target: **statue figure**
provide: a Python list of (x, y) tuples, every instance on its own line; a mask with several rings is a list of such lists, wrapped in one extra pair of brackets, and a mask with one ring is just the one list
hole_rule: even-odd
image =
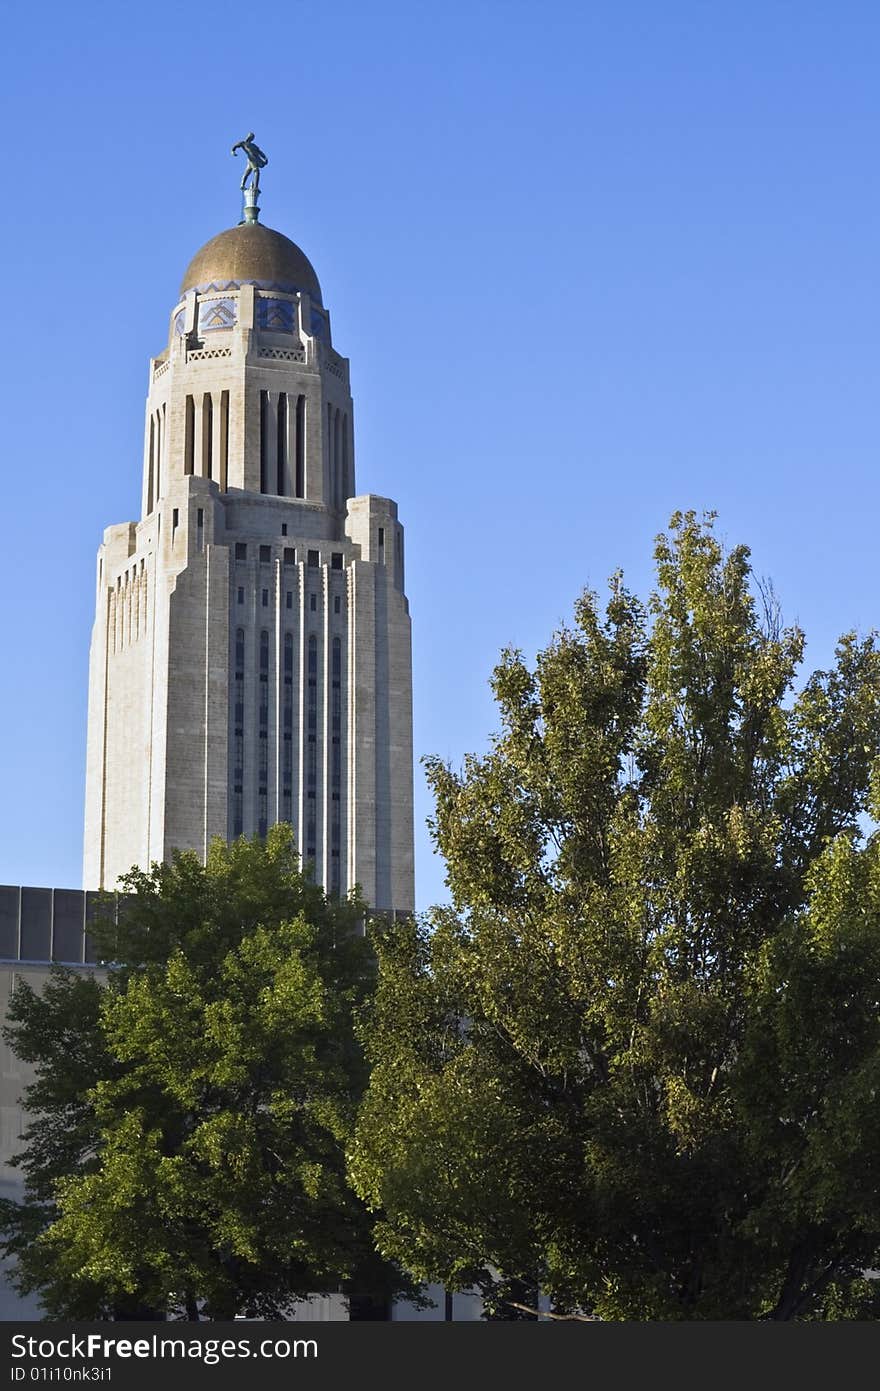
[(234, 156), (239, 148), (244, 151), (248, 161), (240, 186), (242, 191), (246, 190), (249, 176), (253, 175), (251, 187), (255, 195), (259, 190), (259, 170), (267, 165), (268, 159), (264, 152), (254, 143), (254, 133), (250, 131), (245, 138), (233, 145), (231, 152)]

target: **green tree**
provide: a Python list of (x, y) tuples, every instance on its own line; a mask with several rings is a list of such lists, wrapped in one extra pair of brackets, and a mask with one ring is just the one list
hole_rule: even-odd
[(880, 658), (873, 638), (842, 637), (832, 670), (816, 672), (795, 692), (804, 637), (781, 626), (772, 595), (755, 600), (747, 548), (723, 552), (707, 519), (677, 514), (656, 547), (657, 588), (646, 610), (615, 575), (604, 618), (593, 593), (580, 598), (574, 627), (558, 633), (531, 669), (516, 650), (505, 652), (492, 680), (503, 728), (484, 757), (469, 756), (460, 775), (434, 758), (427, 766), (436, 801), (435, 840), (446, 861), (452, 906), (433, 910), (428, 923), (388, 925), (377, 936), (380, 987), (362, 1028), (373, 1071), (348, 1158), (355, 1185), (381, 1217), (379, 1247), (422, 1278), (481, 1285), (503, 1301), (513, 1285), (545, 1289), (559, 1311), (610, 1319), (774, 1319), (877, 1316), (880, 1306), (865, 1271), (880, 1261), (880, 839), (861, 830), (880, 802)]
[(83, 1318), (165, 1314), (230, 1318), (244, 1308), (264, 1317), (282, 1317), (291, 1300), (313, 1291), (395, 1278), (375, 1257), (371, 1219), (345, 1179), (344, 1149), (366, 1079), (364, 1057), (353, 1033), (353, 1017), (372, 987), (375, 963), (362, 933), (363, 904), (330, 900), (298, 870), (288, 827), (275, 827), (264, 846), (257, 842), (214, 843), (205, 866), (191, 853), (125, 878), (119, 924), (98, 929), (105, 957), (115, 963), (105, 987), (72, 972), (56, 971), (42, 997), (25, 987), (14, 996), (7, 1036), (18, 1053), (38, 1066), (26, 1103), (34, 1116), (22, 1158), (28, 1202), (6, 1212), (7, 1250), (17, 1256), (20, 1286), (40, 1291), (50, 1315)]

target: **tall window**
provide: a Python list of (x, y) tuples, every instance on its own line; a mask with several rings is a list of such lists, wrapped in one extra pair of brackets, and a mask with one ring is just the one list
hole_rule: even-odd
[(349, 457), (349, 431), (348, 416), (344, 413), (342, 427), (342, 501), (343, 507), (352, 491)]
[(261, 492), (265, 494), (270, 491), (268, 475), (269, 469), (269, 441), (268, 437), (269, 419), (269, 396), (267, 391), (263, 390), (260, 394), (260, 454), (261, 480), (260, 484)]
[(229, 431), (229, 391), (225, 390), (221, 393), (220, 408), (219, 470), (219, 482), (221, 490), (226, 492), (228, 483), (228, 453)]
[(295, 496), (301, 498), (305, 496), (305, 441), (306, 419), (306, 396), (302, 394), (297, 397), (296, 417)]
[(233, 835), (237, 837), (243, 834), (244, 733), (244, 691), (245, 635), (243, 629), (237, 628), (235, 636), (233, 714)]
[(153, 511), (154, 487), (155, 443), (156, 427), (155, 416), (151, 412), (149, 427), (148, 464), (147, 497), (147, 515)]
[(156, 489), (157, 502), (162, 495), (162, 491), (165, 481), (162, 470), (165, 466), (166, 432), (166, 403), (163, 403), (158, 416), (157, 468)]
[(278, 397), (277, 418), (277, 486), (276, 490), (279, 496), (285, 496), (287, 492), (288, 450), (288, 401), (287, 394), (282, 392)]
[(341, 476), (342, 457), (341, 444), (341, 413), (337, 407), (334, 416), (332, 493), (333, 503), (337, 510), (341, 508), (342, 481)]
[(203, 397), (202, 406), (202, 476), (210, 479), (214, 477), (213, 470), (213, 400), (210, 392), (206, 392)]
[(315, 860), (317, 839), (316, 832), (317, 770), (317, 672), (318, 668), (317, 637), (311, 634), (308, 641), (307, 712), (306, 772), (306, 857), (311, 860)]
[(184, 473), (191, 476), (194, 471), (194, 456), (195, 422), (194, 401), (192, 395), (187, 395), (185, 403), (185, 426), (184, 449)]
[(330, 840), (330, 866), (329, 887), (331, 892), (339, 894), (341, 881), (341, 699), (342, 646), (340, 637), (333, 637), (331, 653), (331, 758), (330, 779), (331, 783)]
[(269, 635), (267, 630), (261, 630), (259, 641), (258, 768), (258, 835), (265, 838), (268, 830), (268, 756), (269, 672)]
[(284, 639), (282, 716), (282, 819), (292, 824), (292, 784), (293, 762), (292, 756), (293, 710), (293, 658), (294, 654), (292, 634), (286, 633)]

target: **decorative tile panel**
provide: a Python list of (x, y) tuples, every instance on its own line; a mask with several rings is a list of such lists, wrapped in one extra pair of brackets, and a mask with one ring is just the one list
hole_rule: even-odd
[(230, 329), (236, 321), (235, 304), (232, 299), (213, 299), (206, 301), (201, 301), (199, 307), (199, 333), (221, 329)]
[(262, 296), (256, 301), (258, 328), (274, 332), (293, 333), (296, 329), (296, 323), (295, 304), (291, 301)]

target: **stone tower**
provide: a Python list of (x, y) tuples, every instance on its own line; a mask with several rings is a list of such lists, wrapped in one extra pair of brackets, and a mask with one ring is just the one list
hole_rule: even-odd
[(141, 520), (108, 527), (98, 552), (96, 616), (91, 645), (83, 886), (113, 888), (120, 874), (189, 847), (203, 856), (213, 836), (263, 835), (275, 821), (291, 822), (301, 856), (328, 891), (347, 892), (357, 882), (374, 910), (408, 910), (414, 904), (410, 620), (404, 590), (403, 532), (394, 502), (376, 495), (356, 496), (349, 362), (334, 350), (317, 274), (294, 242), (259, 223), (255, 196), (249, 196), (243, 222), (211, 239), (191, 260), (170, 318), (168, 346), (150, 365), (145, 431)]

